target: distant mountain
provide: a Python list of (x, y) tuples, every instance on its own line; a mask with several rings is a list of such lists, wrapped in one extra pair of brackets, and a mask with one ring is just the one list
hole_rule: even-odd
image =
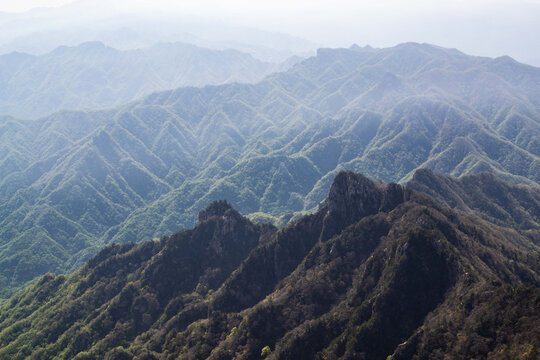
[(314, 53), (319, 45), (305, 39), (282, 33), (262, 30), (258, 26), (250, 27), (239, 25), (237, 21), (228, 22), (205, 16), (194, 16), (188, 12), (183, 15), (173, 12), (164, 17), (162, 12), (158, 17), (153, 10), (137, 14), (133, 13), (133, 7), (126, 8), (108, 0), (78, 0), (62, 6), (37, 8), (21, 13), (0, 14), (0, 54), (15, 52), (21, 52), (37, 55), (49, 53), (59, 46), (76, 46), (85, 42), (101, 42), (108, 46), (121, 50), (130, 50), (150, 47), (158, 43), (182, 42), (217, 50), (233, 49), (248, 53), (261, 61), (281, 62), (294, 55), (306, 57)]
[(0, 114), (26, 118), (35, 118), (47, 115), (62, 109), (93, 109), (117, 106), (159, 90), (166, 90), (184, 86), (200, 86), (233, 82), (255, 82), (276, 71), (287, 69), (301, 59), (294, 58), (282, 65), (255, 60), (251, 55), (234, 50), (210, 50), (183, 43), (164, 43), (140, 50), (120, 51), (106, 46), (99, 42), (89, 42), (75, 47), (60, 47), (47, 54), (36, 56), (19, 53), (13, 53), (0, 56)]
[[(471, 211), (455, 210), (440, 204), (429, 195), (399, 185), (374, 182), (359, 174), (341, 171), (334, 180), (326, 199), (314, 214), (305, 216), (280, 231), (270, 225), (257, 225), (244, 218), (226, 202), (215, 202), (201, 212), (196, 227), (156, 241), (108, 246), (73, 275), (48, 275), (1, 304), (0, 321), (0, 358), (19, 359), (205, 359), (436, 359), (537, 358), (540, 324), (540, 274), (538, 246), (510, 227), (502, 227), (484, 220)], [(466, 182), (483, 182), (482, 192), (472, 189), (468, 195), (483, 199), (480, 208), (487, 209), (499, 206), (489, 194), (500, 186), (514, 186), (482, 174), (469, 177)], [(459, 184), (462, 180), (422, 171), (415, 176), (416, 183), (429, 178), (437, 197), (450, 203), (456, 196), (445, 190), (449, 183)], [(507, 203), (506, 211), (537, 218), (538, 198), (529, 201), (537, 208), (520, 208), (520, 203)]]
[[(60, 112), (36, 121), (23, 121), (6, 117), (0, 120), (0, 285), (7, 290), (48, 272), (72, 271), (105, 245), (112, 243), (136, 242), (160, 237), (194, 225), (199, 211), (215, 199), (226, 199), (242, 214), (254, 214), (251, 219), (274, 219), (283, 224), (317, 208), (328, 192), (333, 179), (340, 170), (349, 169), (383, 181), (408, 182), (418, 168), (428, 168), (455, 176), (490, 172), (507, 181), (529, 185), (536, 189), (540, 180), (540, 70), (505, 58), (489, 59), (468, 56), (458, 51), (424, 44), (409, 43), (386, 49), (360, 48), (319, 50), (317, 55), (293, 66), (289, 71), (273, 74), (256, 84), (236, 84), (190, 88), (155, 93), (139, 101), (110, 110)], [(454, 192), (465, 186), (459, 196), (469, 209), (475, 209), (475, 201), (467, 198), (467, 188), (477, 191), (472, 184), (456, 183)], [(485, 212), (486, 219), (497, 218), (506, 204), (502, 198), (499, 207)], [(519, 211), (508, 220), (531, 227), (535, 218), (521, 221)], [(527, 197), (517, 191), (508, 203)]]
[[(229, 28), (221, 28), (215, 24), (184, 24), (183, 29), (174, 28), (181, 23), (186, 23), (185, 19), (164, 26), (163, 21), (159, 21), (159, 25), (155, 22), (139, 21), (108, 27), (98, 30), (99, 26), (70, 28), (70, 32), (62, 29), (38, 31), (22, 36), (16, 37), (4, 43), (0, 39), (0, 54), (6, 54), (14, 52), (21, 52), (36, 55), (42, 55), (50, 52), (60, 46), (68, 46), (73, 47), (85, 42), (101, 42), (107, 46), (120, 50), (132, 50), (151, 47), (159, 43), (173, 43), (178, 42), (190, 44), (207, 49), (220, 50), (234, 49), (251, 55), (256, 59), (267, 62), (280, 63), (294, 56), (308, 57), (314, 54), (318, 46), (306, 41), (282, 34), (276, 34), (259, 31), (253, 29), (237, 28), (233, 30)], [(187, 31), (194, 31), (199, 35), (193, 35)], [(248, 33), (252, 38), (244, 36)], [(213, 31), (208, 33), (210, 27)]]

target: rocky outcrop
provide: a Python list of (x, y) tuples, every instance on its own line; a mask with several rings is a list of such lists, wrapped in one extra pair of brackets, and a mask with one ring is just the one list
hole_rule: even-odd
[[(105, 249), (78, 272), (67, 277), (47, 276), (0, 306), (0, 359), (134, 359), (157, 360), (173, 358), (202, 359), (258, 359), (263, 354), (271, 359), (396, 359), (489, 358), (497, 354), (534, 359), (537, 353), (533, 346), (538, 340), (538, 315), (533, 304), (538, 303), (540, 278), (536, 246), (516, 229), (497, 226), (480, 218), (473, 212), (458, 211), (441, 204), (428, 195), (399, 185), (376, 182), (351, 172), (341, 172), (333, 183), (328, 197), (316, 213), (305, 216), (281, 230), (253, 224), (224, 201), (214, 202), (201, 212), (196, 227), (156, 241), (135, 245), (117, 245)], [(486, 201), (484, 208), (496, 207), (497, 200), (489, 201), (489, 192), (467, 189)], [(510, 201), (508, 213), (517, 213)]]

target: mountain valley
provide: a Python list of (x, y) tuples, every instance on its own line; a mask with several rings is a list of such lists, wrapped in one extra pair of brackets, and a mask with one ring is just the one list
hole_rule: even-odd
[(194, 226), (198, 213), (214, 200), (225, 199), (240, 212), (259, 222), (270, 221), (281, 226), (315, 210), (328, 192), (333, 178), (342, 170), (352, 170), (378, 180), (407, 183), (418, 168), (428, 168), (457, 177), (488, 171), (509, 182), (537, 186), (540, 179), (540, 69), (518, 63), (507, 57), (493, 59), (468, 56), (458, 51), (425, 44), (408, 43), (385, 49), (353, 46), (348, 49), (320, 49), (316, 56), (295, 65), (288, 71), (270, 75), (258, 83), (183, 88), (157, 93), (113, 109), (90, 111), (62, 111), (34, 121), (2, 117), (0, 121), (0, 284), (6, 293), (46, 273), (73, 271), (108, 244), (138, 242), (160, 237)]

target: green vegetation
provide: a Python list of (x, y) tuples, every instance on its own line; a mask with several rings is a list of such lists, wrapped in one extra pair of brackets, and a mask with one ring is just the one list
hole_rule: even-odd
[(262, 348), (261, 353), (261, 357), (264, 358), (271, 354), (271, 350), (269, 346), (266, 346)]
[[(47, 274), (0, 305), (0, 359), (258, 359), (379, 359), (516, 358), (533, 359), (537, 357), (540, 329), (540, 261), (538, 245), (510, 226), (502, 227), (481, 218), (481, 210), (452, 209), (424, 193), (400, 185), (375, 182), (355, 173), (341, 171), (335, 179), (327, 197), (318, 210), (279, 230), (271, 225), (255, 225), (223, 201), (212, 203), (201, 213), (196, 227), (156, 241), (108, 246), (76, 272), (68, 276)], [(491, 209), (502, 200), (496, 188), (504, 185), (514, 190), (533, 191), (531, 187), (510, 185), (484, 173), (461, 180), (437, 174), (424, 173), (414, 177), (418, 186), (420, 179), (429, 179), (434, 189), (444, 189), (444, 183), (483, 182), (482, 203), (476, 203), (479, 209)], [(517, 203), (511, 201), (505, 210), (534, 218), (540, 202), (534, 197), (530, 200), (532, 207), (516, 209)], [(454, 193), (441, 191), (434, 196), (447, 204), (456, 199)]]
[(464, 176), (460, 178), (456, 178), (431, 171), (423, 168), (415, 173), (408, 186), (416, 190), (424, 192), (436, 199), (440, 203), (458, 209), (467, 213), (473, 213), (486, 220), (504, 227), (510, 227), (529, 237), (535, 244), (540, 244), (540, 187), (518, 186), (504, 182), (492, 174), (484, 173), (473, 176)]
[(138, 242), (167, 235), (194, 226), (197, 213), (214, 200), (225, 199), (243, 214), (250, 214), (258, 222), (271, 222), (279, 227), (296, 221), (282, 215), (312, 213), (324, 199), (336, 174), (345, 168), (384, 181), (407, 182), (416, 170), (425, 167), (457, 176), (489, 171), (508, 181), (536, 185), (540, 180), (540, 135), (538, 121), (540, 70), (505, 59), (472, 58), (457, 51), (427, 45), (405, 44), (390, 49), (324, 49), (286, 72), (271, 75), (256, 84), (232, 84), (154, 93), (141, 100), (111, 110), (60, 112), (36, 121), (23, 121), (5, 117), (0, 119), (0, 287), (6, 293), (48, 272), (60, 273), (74, 271), (107, 244)]

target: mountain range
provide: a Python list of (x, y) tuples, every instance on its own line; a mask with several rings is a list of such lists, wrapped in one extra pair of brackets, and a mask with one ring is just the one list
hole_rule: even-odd
[[(0, 117), (0, 286), (7, 292), (45, 273), (73, 271), (108, 244), (134, 242), (157, 238), (195, 225), (198, 213), (214, 200), (225, 199), (240, 212), (255, 220), (284, 225), (316, 210), (328, 192), (335, 176), (342, 170), (352, 170), (382, 181), (407, 183), (419, 168), (428, 168), (457, 177), (489, 171), (509, 183), (529, 185), (534, 193), (540, 181), (540, 69), (503, 57), (494, 59), (468, 56), (456, 50), (425, 44), (408, 43), (385, 49), (353, 46), (347, 49), (320, 49), (315, 56), (302, 61), (285, 72), (271, 74), (258, 83), (181, 88), (155, 93), (136, 101), (108, 110), (59, 112), (37, 120), (21, 120), (10, 117)], [(537, 218), (523, 220), (518, 210), (506, 219), (505, 206), (527, 197), (517, 190), (514, 195), (484, 214), (484, 221), (520, 223), (519, 236), (537, 240)], [(464, 179), (447, 182), (448, 191), (459, 195), (463, 203), (449, 197), (443, 204), (474, 210), (479, 196), (467, 193), (478, 190)]]
[(260, 24), (256, 26), (227, 21), (217, 21), (206, 16), (194, 16), (188, 13), (180, 14), (174, 11), (156, 16), (156, 7), (138, 14), (132, 12), (107, 0), (78, 0), (61, 6), (34, 8), (26, 12), (12, 13), (0, 12), (0, 54), (20, 52), (36, 55), (46, 54), (61, 46), (76, 46), (85, 42), (99, 42), (119, 50), (128, 50), (148, 48), (158, 43), (170, 43), (181, 42), (215, 50), (235, 49), (250, 54), (259, 60), (280, 63), (293, 56), (306, 57), (313, 54), (322, 45), (289, 34), (261, 29)]
[(299, 58), (292, 58), (282, 64), (269, 63), (254, 59), (251, 55), (234, 50), (211, 50), (184, 43), (161, 43), (142, 49), (121, 51), (104, 45), (100, 42), (88, 42), (74, 47), (61, 46), (49, 53), (37, 56), (16, 52), (0, 56), (0, 114), (26, 118), (39, 118), (60, 110), (71, 109), (97, 109), (117, 106), (144, 96), (159, 90), (166, 90), (186, 86), (200, 86), (233, 82), (254, 82), (262, 79), (270, 73), (287, 69)]
[[(540, 331), (540, 277), (538, 231), (540, 192), (537, 186), (513, 185), (487, 173), (456, 178), (423, 169), (414, 174), (409, 186), (373, 181), (357, 173), (340, 171), (333, 181), (327, 197), (313, 214), (304, 216), (280, 230), (269, 224), (257, 226), (224, 201), (215, 201), (200, 213), (195, 228), (141, 244), (110, 245), (70, 276), (48, 274), (0, 305), (0, 358), (5, 359), (143, 360), (172, 359), (511, 359), (535, 359), (540, 355), (537, 344)], [(413, 188), (429, 189), (429, 195)], [(503, 209), (509, 216), (498, 216)]]

